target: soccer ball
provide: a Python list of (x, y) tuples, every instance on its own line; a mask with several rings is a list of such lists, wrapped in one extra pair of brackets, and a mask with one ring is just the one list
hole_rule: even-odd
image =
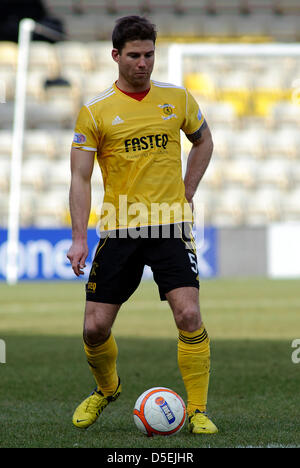
[(185, 403), (179, 395), (171, 389), (163, 387), (155, 387), (146, 391), (140, 395), (135, 404), (133, 412), (134, 421), (138, 429), (143, 433), (149, 437), (156, 435), (163, 435), (165, 436), (174, 434), (180, 431), (184, 425), (186, 414), (186, 410)]

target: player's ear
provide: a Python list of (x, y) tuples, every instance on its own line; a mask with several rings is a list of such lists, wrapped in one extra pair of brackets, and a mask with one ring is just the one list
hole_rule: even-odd
[(118, 49), (113, 48), (112, 51), (111, 55), (112, 55), (113, 60), (118, 63), (119, 61), (119, 57), (120, 55)]

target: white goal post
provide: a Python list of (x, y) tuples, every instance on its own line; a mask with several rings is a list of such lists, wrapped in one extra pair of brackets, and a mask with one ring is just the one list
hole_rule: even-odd
[(7, 258), (6, 275), (7, 283), (12, 285), (18, 282), (18, 255), (20, 202), (21, 190), (21, 177), (25, 119), (26, 94), (27, 78), (27, 73), (31, 35), (35, 27), (35, 22), (31, 19), (25, 19), (20, 21), (18, 44), (18, 62), (14, 108), (13, 134), (11, 164), (10, 175), (10, 188), (8, 218), (7, 245)]
[(18, 58), (14, 110), (12, 152), (11, 159), (9, 203), (8, 214), (7, 245), (7, 254), (6, 279), (8, 284), (13, 285), (17, 283), (18, 279), (19, 230), (21, 186), (21, 180), (25, 123), (26, 101), (26, 93), (30, 45), (33, 31), (48, 38), (56, 40), (63, 38), (63, 34), (40, 24), (29, 18), (21, 20), (19, 26), (18, 49)]
[[(227, 57), (298, 57), (300, 56), (300, 44), (296, 43), (273, 43), (251, 44), (242, 44), (230, 43), (226, 44), (206, 43), (198, 43), (196, 44), (174, 44), (170, 46), (168, 54), (168, 81), (174, 84), (181, 86), (183, 83), (184, 74), (183, 65), (183, 59), (185, 56), (212, 57), (216, 56)], [(201, 63), (198, 68), (201, 69)]]

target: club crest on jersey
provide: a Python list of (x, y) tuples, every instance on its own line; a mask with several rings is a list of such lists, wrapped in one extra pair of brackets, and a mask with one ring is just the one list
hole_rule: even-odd
[(162, 119), (164, 120), (168, 120), (173, 118), (177, 118), (177, 116), (174, 112), (173, 110), (176, 107), (171, 104), (164, 104), (162, 105), (158, 105), (158, 107), (162, 109), (163, 115), (161, 115)]
[(81, 144), (86, 142), (86, 136), (84, 134), (76, 133), (74, 135), (73, 142), (76, 143)]

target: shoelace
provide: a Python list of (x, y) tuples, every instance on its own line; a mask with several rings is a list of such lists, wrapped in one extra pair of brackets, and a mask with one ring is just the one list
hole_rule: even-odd
[(196, 410), (189, 418), (189, 420), (190, 422), (192, 417), (196, 417), (198, 421), (203, 419), (203, 417), (205, 418), (207, 417), (207, 413), (205, 412), (201, 412), (200, 410)]
[(106, 402), (104, 398), (100, 400), (98, 395), (95, 391), (88, 400), (87, 403), (86, 410), (87, 412), (91, 411), (92, 412), (96, 411), (96, 412), (104, 406), (106, 406)]

